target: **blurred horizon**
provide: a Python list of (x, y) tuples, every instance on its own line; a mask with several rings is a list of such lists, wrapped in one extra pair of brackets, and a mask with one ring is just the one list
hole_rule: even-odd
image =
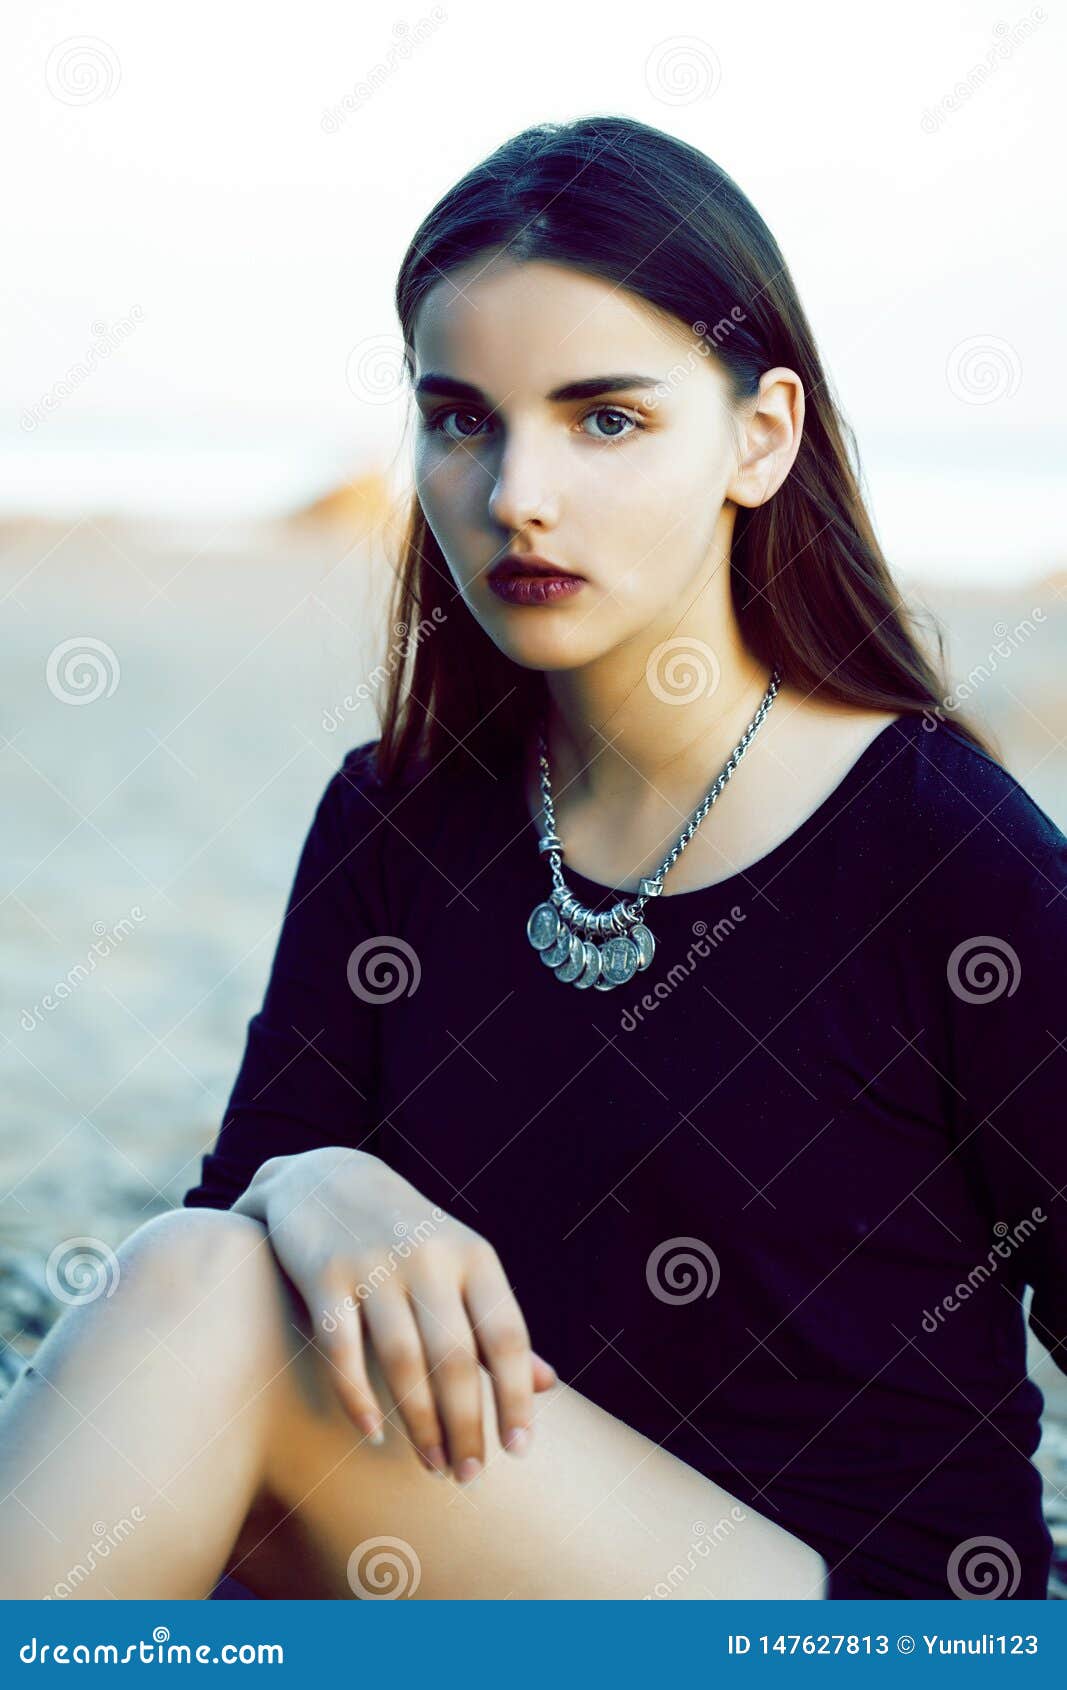
[[(407, 484), (398, 454), (368, 453), (354, 463), (342, 440), (327, 434), (316, 440), (263, 436), (220, 448), (204, 442), (115, 441), (106, 447), (97, 432), (91, 449), (68, 440), (31, 445), (22, 462), (17, 448), (9, 453), (6, 472), (0, 476), (0, 544), (6, 528), (23, 522), (62, 523), (90, 517), (164, 524), (181, 519), (192, 528), (280, 521), (362, 477), (378, 477), (398, 495)], [(874, 472), (860, 442), (860, 464), (866, 500), (890, 568), (904, 579), (982, 590), (1039, 582), (1067, 571), (1067, 545), (1063, 544), (1062, 473), (981, 476), (956, 464), (921, 470), (884, 458)], [(968, 511), (965, 527), (958, 520), (961, 509)]]
[(19, 168), (8, 183), (4, 374), (11, 405), (0, 425), (0, 520), (110, 515), (243, 523), (286, 516), (355, 474), (391, 473), (402, 447), (405, 413), (393, 295), (397, 267), (422, 216), (455, 179), (508, 136), (537, 121), (620, 112), (675, 134), (713, 156), (750, 197), (781, 246), (858, 450), (871, 514), (891, 567), (933, 582), (1017, 585), (1067, 565), (1059, 492), (1067, 437), (1048, 349), (1058, 347), (1065, 211), (1036, 164), (1063, 154), (1063, 121), (1057, 62), (1065, 24), (1039, 6), (1002, 20), (969, 3), (938, 13), (909, 0), (875, 41), (859, 44), (844, 0), (825, 0), (815, 53), (809, 16), (775, 0), (755, 14), (674, 4), (644, 33), (606, 29), (600, 16), (548, 0), (522, 38), (522, 75), (499, 74), (497, 15), (484, 0), (409, 16), (323, 0), (294, 31), (273, 30), (242, 6), (222, 10), (191, 0), (180, 31), (161, 32), (134, 0), (100, 0), (90, 14), (73, 0), (37, 9), (22, 0), (8, 11), (0, 127)]

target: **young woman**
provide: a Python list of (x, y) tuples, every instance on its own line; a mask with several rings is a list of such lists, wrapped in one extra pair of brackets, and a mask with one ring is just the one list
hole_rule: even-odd
[(1063, 1366), (1067, 1319), (1064, 948), (1067, 928), (1067, 838), (953, 710), (880, 555), (810, 329), (775, 241), (731, 178), (695, 149), (641, 124), (610, 116), (524, 131), (463, 178), (426, 217), (403, 260), (396, 297), (418, 412), (414, 497), (397, 592), (380, 735), (344, 754), (318, 803), (220, 1136), (182, 1210), (150, 1222), (122, 1246), (116, 1292), (63, 1315), (3, 1413), (1, 1564), (8, 1594), (47, 1593), (85, 1551), (97, 1522), (142, 1513), (86, 1594), (205, 1596), (225, 1567), (257, 1595), (468, 1597), (1044, 1596), (1051, 1556), (1033, 1455), (1043, 1399), (1026, 1375), (1026, 1317)]

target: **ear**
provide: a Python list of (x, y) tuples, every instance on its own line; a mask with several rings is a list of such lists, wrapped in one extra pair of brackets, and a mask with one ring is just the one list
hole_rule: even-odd
[(801, 442), (805, 409), (803, 386), (797, 374), (786, 367), (774, 367), (763, 374), (757, 394), (743, 406), (738, 466), (726, 489), (725, 497), (742, 506), (751, 508), (762, 505), (778, 490), (795, 461)]

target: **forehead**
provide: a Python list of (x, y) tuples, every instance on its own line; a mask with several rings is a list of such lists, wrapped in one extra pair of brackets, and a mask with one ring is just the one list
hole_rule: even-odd
[(589, 370), (632, 369), (655, 375), (668, 367), (680, 347), (694, 343), (684, 324), (676, 323), (629, 290), (564, 265), (538, 261), (519, 262), (497, 256), (473, 261), (436, 282), (419, 307), (413, 333), (417, 377), (428, 370), (444, 371), (490, 391), (504, 384), (510, 392), (525, 386), (540, 392)]

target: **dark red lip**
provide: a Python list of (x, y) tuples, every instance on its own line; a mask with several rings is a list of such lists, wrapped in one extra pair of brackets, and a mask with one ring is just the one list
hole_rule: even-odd
[(495, 563), (489, 573), (489, 579), (498, 579), (519, 576), (547, 576), (551, 577), (585, 579), (575, 572), (535, 555), (507, 554)]

